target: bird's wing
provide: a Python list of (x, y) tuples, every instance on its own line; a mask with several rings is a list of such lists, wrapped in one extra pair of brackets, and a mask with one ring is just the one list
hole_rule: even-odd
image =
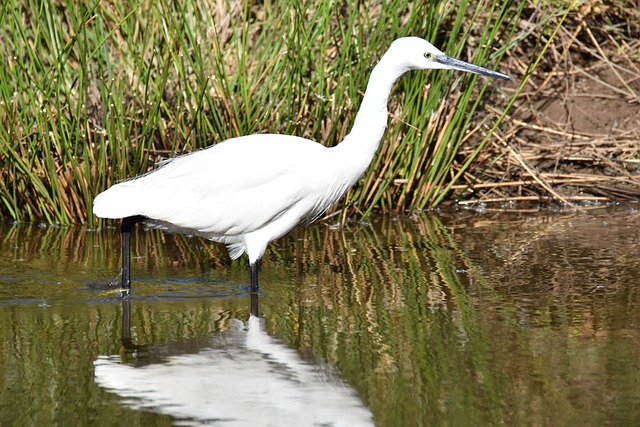
[(321, 145), (306, 139), (289, 136), (264, 134), (232, 139), (203, 150), (181, 156), (167, 162), (159, 168), (141, 177), (117, 184), (97, 197), (94, 203), (94, 212), (101, 217), (118, 218), (135, 215), (142, 215), (187, 229), (191, 229), (215, 236), (242, 234), (258, 229), (272, 221), (307, 195), (310, 190), (307, 184), (314, 175), (314, 165), (318, 165), (327, 149)]

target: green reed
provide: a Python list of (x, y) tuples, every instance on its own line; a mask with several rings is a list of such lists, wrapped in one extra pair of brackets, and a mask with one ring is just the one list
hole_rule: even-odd
[[(93, 196), (116, 182), (149, 171), (158, 159), (201, 148), (234, 136), (265, 132), (295, 134), (335, 146), (348, 132), (358, 109), (370, 70), (395, 38), (413, 34), (429, 39), (451, 55), (508, 72), (498, 65), (518, 31), (518, 24), (525, 2), (500, 2), (496, 0), (416, 2), (397, 0), (384, 4), (374, 1), (350, 5), (334, 2), (268, 2), (258, 6), (248, 1), (229, 1), (221, 11), (215, 1), (81, 1), (63, 5), (49, 0), (7, 0), (0, 5), (0, 39), (4, 47), (4, 64), (0, 70), (0, 212), (13, 219), (66, 223), (96, 221), (91, 212)], [(448, 72), (416, 73), (402, 80), (390, 103), (391, 124), (373, 166), (343, 204), (353, 212), (387, 211), (435, 206), (447, 195), (452, 165), (465, 135), (490, 86), (494, 99), (505, 101), (500, 85)]]

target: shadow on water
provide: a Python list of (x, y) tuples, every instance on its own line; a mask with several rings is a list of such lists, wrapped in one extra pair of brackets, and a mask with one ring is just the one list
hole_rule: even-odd
[[(129, 307), (111, 293), (88, 290), (87, 283), (112, 279), (119, 269), (119, 242), (116, 231), (18, 225), (0, 228), (0, 419), (19, 424), (104, 424), (123, 420), (132, 425), (215, 422), (192, 409), (173, 400), (188, 386), (203, 386), (196, 397), (222, 403), (216, 388), (222, 383), (240, 391), (241, 400), (223, 405), (225, 409), (243, 401), (246, 389), (263, 390), (245, 382), (257, 377), (262, 387), (293, 379), (294, 367), (301, 367), (300, 378), (329, 378), (347, 397), (343, 403), (360, 401), (353, 387), (381, 426), (444, 425), (639, 425), (640, 419), (640, 298), (637, 285), (640, 278), (640, 213), (631, 207), (590, 214), (480, 213), (459, 211), (420, 215), (408, 220), (384, 218), (365, 224), (348, 224), (342, 231), (320, 223), (270, 245), (261, 268), (260, 323), (253, 331), (268, 348), (250, 346), (248, 271), (246, 263), (229, 261), (221, 247), (203, 241), (140, 231), (133, 242), (133, 293)], [(256, 370), (227, 367), (231, 359), (262, 367)], [(258, 415), (260, 395), (255, 395), (246, 416)], [(193, 371), (170, 380), (170, 369), (178, 367)], [(217, 368), (235, 379), (211, 381)], [(173, 393), (160, 394), (161, 385), (173, 384)], [(279, 353), (292, 365), (278, 362)]]

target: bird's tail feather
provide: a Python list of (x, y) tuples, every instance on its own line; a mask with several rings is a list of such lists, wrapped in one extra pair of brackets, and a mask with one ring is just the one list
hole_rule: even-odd
[(93, 205), (93, 213), (100, 218), (123, 218), (143, 214), (140, 210), (142, 194), (134, 188), (121, 185), (116, 185), (99, 194), (94, 200)]
[(229, 253), (230, 258), (234, 260), (240, 257), (245, 251), (245, 244), (242, 242), (238, 243), (227, 244), (227, 248)]

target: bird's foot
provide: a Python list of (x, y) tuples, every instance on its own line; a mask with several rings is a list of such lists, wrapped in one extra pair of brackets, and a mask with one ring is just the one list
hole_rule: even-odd
[(122, 285), (122, 272), (119, 275), (108, 282), (94, 282), (88, 283), (89, 289), (100, 291), (105, 291), (111, 293), (118, 294), (122, 297), (127, 297), (130, 293), (130, 288), (124, 287)]

